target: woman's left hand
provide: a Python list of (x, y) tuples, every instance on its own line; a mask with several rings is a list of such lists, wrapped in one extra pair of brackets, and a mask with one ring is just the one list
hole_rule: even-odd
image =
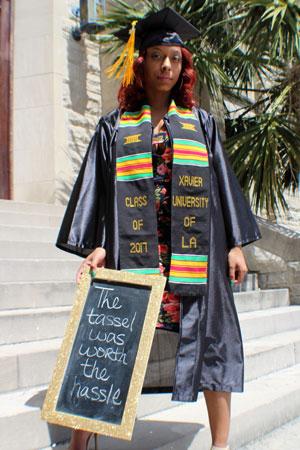
[(231, 249), (228, 254), (229, 272), (230, 279), (234, 281), (238, 284), (242, 283), (243, 280), (245, 276), (248, 271), (248, 269), (244, 255), (242, 250), (240, 246), (236, 246)]

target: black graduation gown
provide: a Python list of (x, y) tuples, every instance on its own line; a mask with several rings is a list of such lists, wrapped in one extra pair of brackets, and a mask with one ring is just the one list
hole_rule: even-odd
[[(219, 132), (213, 115), (201, 108), (197, 109), (208, 147), (211, 171), (211, 205), (209, 270), (207, 295), (197, 298), (181, 297), (179, 337), (176, 359), (172, 400), (183, 401), (196, 401), (199, 390), (231, 391), (242, 392), (244, 388), (244, 358), (241, 331), (228, 274), (228, 251), (236, 245), (246, 245), (261, 238), (261, 233), (238, 181), (229, 163), (228, 158), (223, 148)], [(119, 113), (119, 109), (115, 110), (100, 118), (90, 142), (71, 195), (56, 243), (58, 248), (85, 257), (95, 248), (99, 246), (106, 248), (106, 268), (118, 269), (119, 242), (117, 224), (118, 223), (115, 187), (115, 139)]]

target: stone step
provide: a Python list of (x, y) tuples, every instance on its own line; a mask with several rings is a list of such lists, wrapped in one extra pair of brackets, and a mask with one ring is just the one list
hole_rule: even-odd
[(289, 306), (289, 290), (286, 288), (282, 289), (271, 289), (250, 291), (246, 292), (234, 293), (234, 297), (236, 308), (239, 313), (243, 312), (254, 311), (271, 308), (285, 306)]
[(34, 309), (32, 308), (15, 310), (3, 311), (0, 312), (0, 327), (1, 331), (0, 338), (0, 345), (19, 343), (33, 341), (37, 341), (45, 339), (51, 339), (63, 336), (65, 327), (70, 313), (70, 306), (59, 306), (61, 307), (41, 308)]
[(58, 215), (62, 216), (65, 211), (66, 206), (34, 202), (26, 202), (0, 199), (0, 212), (13, 212), (35, 214), (45, 214)]
[[(198, 402), (170, 402), (171, 394), (146, 394), (140, 396), (137, 420), (135, 426), (132, 441), (125, 441), (109, 437), (99, 436), (99, 442), (101, 450), (207, 450), (210, 446), (211, 438), (207, 413), (204, 397), (200, 392)], [(292, 367), (264, 376), (252, 381), (245, 383), (245, 393), (233, 394), (232, 403), (230, 437), (230, 444), (233, 449), (239, 447), (299, 416), (300, 400), (300, 363)], [(69, 435), (69, 431), (61, 427), (50, 426), (50, 430), (46, 423), (40, 420), (40, 409), (44, 398), (46, 386), (42, 386), (38, 388), (0, 395), (0, 432), (2, 443), (2, 450), (34, 450), (41, 449), (56, 443), (65, 441)]]
[[(69, 440), (62, 443), (58, 444), (55, 446), (55, 450), (68, 450), (70, 445), (70, 444)], [(45, 447), (41, 448), (43, 449), (38, 449), (41, 450), (53, 450), (53, 448), (52, 446), (50, 446)], [(89, 442), (89, 450), (95, 450), (93, 443)]]
[[(59, 306), (61, 307), (19, 309), (0, 311), (0, 327), (1, 331), (0, 340), (0, 345), (26, 342), (38, 340), (55, 338), (63, 336), (64, 328), (68, 319), (70, 310), (70, 306)], [(300, 327), (300, 305), (291, 305), (286, 307), (272, 308), (265, 310), (241, 313), (239, 316), (243, 340), (253, 339), (268, 335), (296, 329)]]
[[(238, 395), (233, 395), (232, 403), (231, 424), (229, 439), (231, 448), (234, 449), (266, 433), (291, 420), (299, 415), (300, 399), (300, 386), (299, 382), (300, 370), (300, 364), (259, 378), (245, 384), (245, 392)], [(144, 450), (180, 450), (184, 449), (193, 450), (208, 450), (211, 440), (208, 418), (204, 399), (202, 395), (197, 402), (183, 405), (143, 417), (143, 423), (137, 423), (135, 430), (135, 439), (129, 443), (117, 442), (114, 438), (100, 437), (101, 450), (137, 450), (142, 443)], [(188, 426), (195, 425), (195, 430), (189, 431)], [(148, 426), (145, 433), (145, 422), (147, 422)], [(152, 444), (149, 438), (150, 434), (152, 438)]]
[(62, 338), (32, 342), (7, 345), (0, 345), (0, 363), (1, 367), (0, 378), (0, 393), (14, 391), (49, 383), (56, 359), (57, 354), (61, 344)]
[[(24, 308), (36, 308), (43, 307), (71, 305), (74, 301), (75, 283), (75, 275), (72, 281), (67, 282), (61, 281), (42, 281), (20, 282), (0, 282), (0, 289), (1, 295), (0, 310)], [(268, 290), (261, 290), (238, 293), (234, 293), (234, 297), (237, 310), (239, 313), (249, 311), (264, 309), (289, 305), (289, 293), (288, 289), (272, 289)], [(77, 260), (79, 265), (82, 260), (80, 257), (73, 256)]]
[(74, 277), (73, 281), (66, 282), (62, 281), (43, 281), (37, 282), (33, 281), (29, 282), (16, 282), (0, 283), (1, 300), (0, 303), (0, 311), (15, 309), (36, 308), (71, 305), (74, 300), (76, 286)]
[(300, 328), (293, 330), (264, 336), (259, 338), (246, 340), (243, 344), (245, 357), (245, 381), (249, 381), (262, 376), (300, 363)]
[(1, 225), (0, 223), (0, 241), (15, 241), (46, 242), (55, 243), (57, 238), (58, 233), (58, 229), (51, 227), (44, 227), (30, 226), (32, 227), (24, 226), (17, 226)]
[(48, 214), (42, 213), (41, 214), (35, 213), (26, 213), (22, 211), (20, 212), (0, 211), (0, 222), (2, 225), (17, 226), (26, 226), (53, 227), (58, 228), (62, 221), (62, 217), (59, 215)]
[(79, 261), (71, 259), (0, 259), (0, 282), (36, 281), (72, 281), (75, 279), (76, 273), (79, 267)]
[[(33, 342), (5, 345), (0, 346), (0, 366), (2, 369), (0, 373), (0, 393), (5, 392), (32, 387), (48, 383), (50, 379), (61, 343), (61, 338)], [(294, 330), (253, 340), (250, 340), (244, 343), (245, 363), (245, 381), (249, 381), (272, 372), (300, 363), (300, 330)], [(157, 365), (157, 361), (160, 357), (156, 350), (156, 354), (151, 353), (148, 372), (150, 376), (148, 380), (146, 374), (145, 385), (159, 386), (160, 380), (160, 369)], [(165, 358), (163, 364), (160, 360), (160, 365), (171, 366), (172, 361), (166, 361)], [(173, 371), (170, 370), (168, 385), (172, 384)], [(33, 367), (38, 367), (38, 370), (33, 372)], [(157, 349), (155, 342), (153, 347)], [(156, 376), (152, 374), (156, 371)], [(173, 360), (175, 356), (172, 355)]]
[(277, 308), (272, 308), (265, 310), (246, 312), (242, 313), (239, 315), (242, 334), (244, 341), (282, 332), (296, 329), (300, 327), (300, 305), (291, 305)]
[[(40, 413), (41, 409), (47, 389), (47, 384), (36, 388), (20, 390), (12, 393), (0, 394), (0, 422), (1, 450), (35, 450), (47, 447), (56, 442), (62, 442), (67, 440), (70, 436), (70, 429), (48, 424), (40, 418)], [(169, 395), (164, 394), (160, 395), (150, 394), (141, 395), (137, 413), (137, 417), (143, 417), (145, 413), (149, 414), (166, 409), (171, 409), (177, 406), (178, 402), (171, 402)]]
[(24, 259), (20, 258), (17, 259), (13, 258), (0, 258), (0, 282), (17, 281), (38, 281), (69, 280), (74, 279), (74, 275), (78, 268), (80, 259), (67, 257), (68, 258), (61, 258), (57, 259), (53, 258), (49, 259), (43, 258), (28, 258)]
[[(287, 423), (256, 440), (251, 442), (245, 446), (241, 447), (236, 450), (264, 450), (269, 449), (276, 450), (287, 449), (294, 450), (299, 449), (300, 423), (300, 416), (295, 419)], [(67, 445), (63, 448), (67, 449)], [(62, 446), (61, 450), (63, 450)]]
[(0, 395), (0, 422), (1, 450), (36, 450), (51, 444), (51, 441), (65, 441), (70, 435), (70, 431), (65, 428), (48, 425), (46, 422), (41, 420), (41, 408), (44, 398), (46, 390), (46, 385), (38, 388), (24, 390)]
[(57, 259), (76, 259), (79, 258), (75, 255), (61, 250), (56, 247), (54, 242), (45, 242), (23, 241), (10, 241), (0, 241), (0, 259), (24, 259), (28, 258)]

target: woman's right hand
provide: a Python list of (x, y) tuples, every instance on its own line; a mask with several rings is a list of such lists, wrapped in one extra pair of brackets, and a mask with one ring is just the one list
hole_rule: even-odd
[(105, 261), (106, 253), (105, 249), (101, 247), (98, 247), (84, 259), (79, 268), (76, 275), (76, 282), (79, 283), (81, 279), (82, 274), (85, 268), (89, 266), (90, 270), (94, 270), (97, 268), (101, 267), (105, 267)]

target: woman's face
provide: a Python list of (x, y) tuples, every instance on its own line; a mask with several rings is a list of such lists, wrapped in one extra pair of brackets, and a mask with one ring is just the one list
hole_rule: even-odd
[(182, 69), (182, 55), (180, 46), (172, 46), (156, 45), (158, 46), (147, 47), (146, 52), (144, 66), (144, 79), (146, 90), (149, 89), (159, 91), (168, 92), (174, 87), (178, 80)]

